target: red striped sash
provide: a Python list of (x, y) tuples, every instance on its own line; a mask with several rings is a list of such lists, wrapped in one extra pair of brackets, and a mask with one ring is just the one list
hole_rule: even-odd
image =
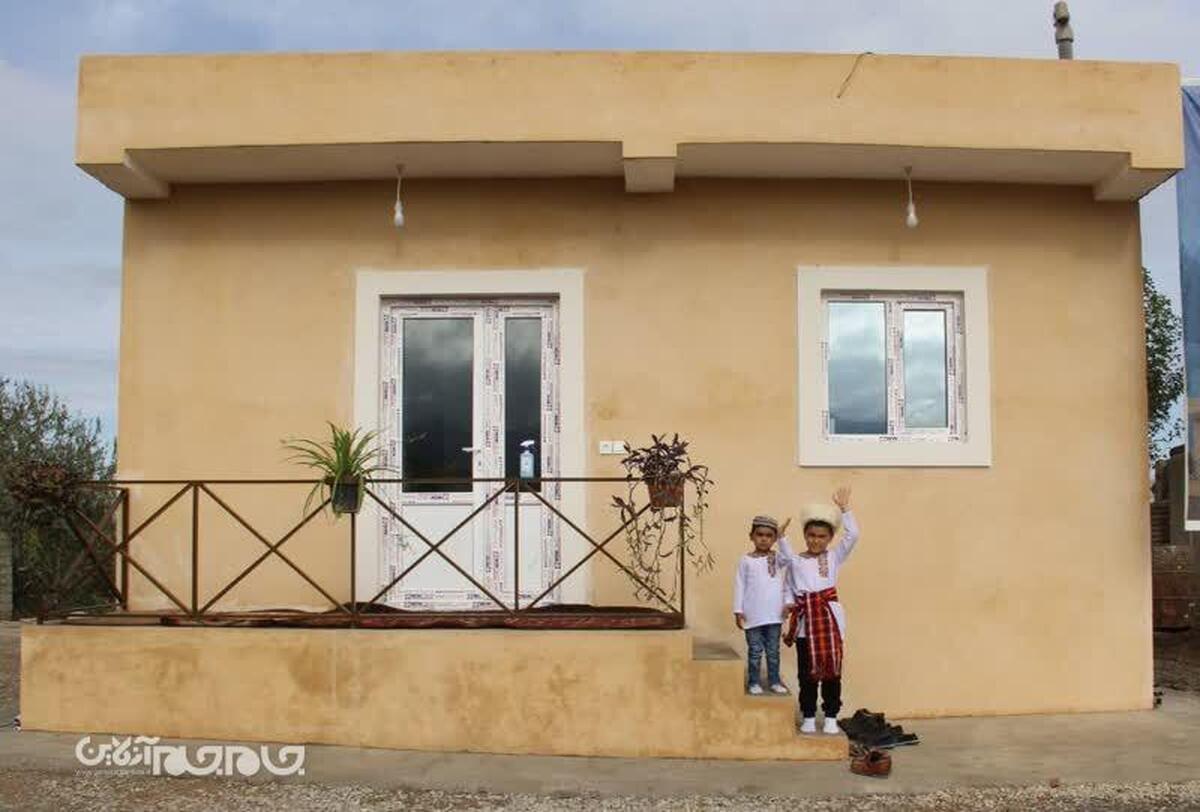
[(793, 608), (787, 643), (792, 643), (802, 618), (806, 624), (806, 637), (803, 644), (808, 646), (811, 677), (818, 681), (837, 678), (841, 673), (843, 650), (842, 636), (830, 603), (838, 601), (837, 589), (832, 587), (818, 592), (800, 593)]

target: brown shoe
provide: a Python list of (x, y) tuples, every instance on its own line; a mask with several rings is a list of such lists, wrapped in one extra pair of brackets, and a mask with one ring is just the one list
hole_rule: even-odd
[(892, 761), (890, 754), (880, 749), (855, 747), (852, 751), (850, 770), (856, 774), (875, 777), (886, 777), (891, 773)]

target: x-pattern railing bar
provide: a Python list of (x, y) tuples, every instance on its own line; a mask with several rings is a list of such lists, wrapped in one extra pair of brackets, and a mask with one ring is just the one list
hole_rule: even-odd
[[(350, 609), (328, 592), (280, 549), (330, 504), (328, 498), (276, 541), (270, 541), (209, 486), (225, 484), (312, 484), (316, 479), (224, 480), (116, 480), (89, 482), (84, 485), (118, 490), (122, 496), (106, 510), (99, 523), (116, 525), (115, 512), (123, 507), (127, 512), (121, 523), (125, 537), (119, 544), (79, 508), (71, 506), (63, 518), (83, 548), (69, 569), (69, 578), (87, 557), (99, 571), (109, 592), (122, 604), (128, 598), (104, 568), (118, 555), (125, 566), (133, 567), (188, 616), (200, 617), (274, 554), (331, 603), (339, 611), (357, 619), (357, 603)], [(192, 578), (193, 602), (196, 605), (199, 493), (205, 494), (267, 549), (203, 605), (189, 607), (129, 553), (129, 544), (187, 493), (192, 494), (193, 557)], [(646, 505), (598, 542), (536, 489), (528, 489), (536, 500), (592, 546), (584, 557), (559, 576), (528, 605), (508, 606), (442, 550), (444, 544), (504, 494), (523, 490), (520, 482), (508, 477), (486, 478), (410, 478), (370, 480), (370, 484), (422, 482), (454, 482), (503, 484), (435, 543), (368, 487), (363, 491), (387, 513), (429, 548), (374, 595), (369, 604), (379, 600), (418, 566), (435, 554), (502, 610), (518, 613), (535, 607), (596, 555), (603, 555), (633, 581), (673, 613), (682, 614), (660, 588), (649, 583), (612, 554), (606, 547), (651, 507)], [(134, 529), (128, 530), (127, 515), (130, 485), (177, 484), (183, 486)], [(630, 477), (559, 477), (538, 479), (545, 483), (628, 483), (638, 480)], [(93, 536), (104, 544), (103, 551), (91, 543), (70, 514), (85, 522)], [(352, 519), (350, 551), (353, 556), (355, 532)], [(513, 565), (518, 561), (519, 551), (514, 550)], [(351, 584), (355, 580), (351, 561)]]
[[(83, 518), (97, 537), (119, 554), (132, 566), (185, 613), (191, 615), (191, 610), (164, 585), (139, 563), (124, 547), (130, 542), (129, 537), (119, 545), (109, 539), (107, 535), (91, 521), (91, 519), (77, 510), (73, 509), (76, 514)], [(183, 495), (181, 491), (175, 498)]]
[[(118, 555), (118, 551), (114, 549), (103, 551), (103, 557), (98, 557), (96, 552), (74, 525), (70, 517), (70, 512), (64, 512), (63, 517), (64, 522), (81, 543), (87, 553), (92, 559), (100, 573), (110, 585), (118, 601), (125, 600), (122, 591), (109, 577), (106, 568), (113, 560), (114, 556)], [(122, 494), (104, 513), (101, 519), (103, 523), (111, 523), (115, 526), (115, 513), (123, 506), (125, 489), (116, 489)], [(87, 577), (85, 572), (75, 577), (75, 573), (81, 560), (78, 555), (70, 566), (67, 578), (69, 585), (68, 589), (74, 589)], [(86, 515), (80, 509), (79, 514), (98, 530), (99, 526), (94, 525)]]
[[(243, 527), (268, 548), (269, 553), (273, 553), (281, 559), (308, 583), (330, 601), (332, 605), (340, 610), (344, 610), (342, 603), (336, 599), (278, 549), (278, 545), (274, 546), (257, 530), (253, 527), (230, 506), (203, 483), (199, 483), (198, 487), (212, 499)], [(193, 579), (197, 575), (193, 573)]]
[(533, 600), (526, 607), (532, 608), (564, 582), (569, 577), (586, 563), (611, 541), (627, 528), (631, 522), (636, 521), (650, 506), (646, 505), (639, 509), (635, 515), (627, 519), (600, 542), (596, 542), (586, 534), (576, 528), (573, 523), (567, 521), (568, 525), (577, 530), (594, 548), (561, 575)]
[[(105, 566), (108, 560), (102, 563), (94, 547), (79, 530), (69, 513), (64, 515), (64, 520), (74, 536), (78, 539), (95, 565), (96, 569), (103, 579), (110, 592), (119, 602), (122, 598), (121, 592), (109, 575)], [(68, 576), (71, 590), (77, 587), (84, 577), (75, 578), (72, 571)]]
[[(539, 493), (535, 491), (533, 495), (552, 512), (593, 546), (593, 550), (589, 551), (588, 558), (598, 552), (604, 555), (618, 567), (629, 577), (662, 603), (672, 612), (678, 612), (671, 602), (658, 590), (632, 571), (622, 562), (617, 559), (604, 546), (615, 537), (616, 533), (612, 534), (603, 544), (597, 544), (588, 534), (562, 513)], [(637, 512), (636, 516), (640, 516), (649, 506), (647, 505)], [(632, 520), (627, 520), (620, 529), (623, 530)]]
[[(428, 557), (436, 552), (439, 552), (439, 548), (462, 528), (507, 491), (507, 487), (496, 491), (435, 543), (431, 544), (425, 536), (413, 528), (413, 532), (430, 547), (420, 557), (373, 596), (369, 603), (373, 603), (378, 600)], [(406, 527), (412, 527), (405, 522)]]
[[(203, 614), (254, 570), (260, 564), (304, 527), (315, 517), (321, 513), (331, 502), (328, 498), (308, 514), (296, 525), (264, 552), (229, 583), (212, 597), (204, 606), (200, 608), (199, 613)], [(336, 607), (343, 612), (349, 611), (339, 602)]]
[(135, 538), (149, 525), (159, 517), (177, 501), (192, 490), (195, 483), (187, 483), (167, 501), (145, 520), (141, 523), (133, 530), (128, 533), (121, 546), (127, 545)]
[[(463, 521), (435, 545), (422, 533), (394, 510), (368, 487), (365, 492), (386, 511), (427, 545), (431, 547), (431, 551), (437, 553), (453, 568), (502, 609), (509, 610), (509, 607), (505, 604), (443, 552), (440, 548), (440, 544), (478, 514), (500, 495), (504, 493), (506, 489), (500, 489), (477, 508)], [(385, 593), (391, 586), (390, 584), (374, 598), (372, 602)]]

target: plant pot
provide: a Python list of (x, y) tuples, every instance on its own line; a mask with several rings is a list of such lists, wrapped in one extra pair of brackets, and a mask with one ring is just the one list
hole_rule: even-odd
[(358, 513), (361, 508), (363, 497), (363, 489), (359, 480), (343, 480), (331, 486), (331, 508), (333, 513), (341, 515)]
[(682, 506), (684, 497), (684, 491), (685, 479), (680, 475), (672, 475), (660, 479), (646, 480), (651, 508), (657, 510), (665, 508), (676, 508)]

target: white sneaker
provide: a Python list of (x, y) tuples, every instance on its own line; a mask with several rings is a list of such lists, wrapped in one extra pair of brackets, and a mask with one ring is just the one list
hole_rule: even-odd
[(823, 730), (824, 733), (834, 735), (842, 733), (837, 721), (837, 717), (826, 717), (824, 721)]
[(748, 689), (748, 693), (752, 695), (760, 695), (763, 693), (763, 689), (757, 684), (751, 684)]
[(779, 683), (776, 683), (770, 686), (770, 691), (775, 694), (785, 695), (789, 693), (787, 687)]
[(812, 717), (805, 717), (800, 728), (800, 733), (816, 733), (816, 720)]

